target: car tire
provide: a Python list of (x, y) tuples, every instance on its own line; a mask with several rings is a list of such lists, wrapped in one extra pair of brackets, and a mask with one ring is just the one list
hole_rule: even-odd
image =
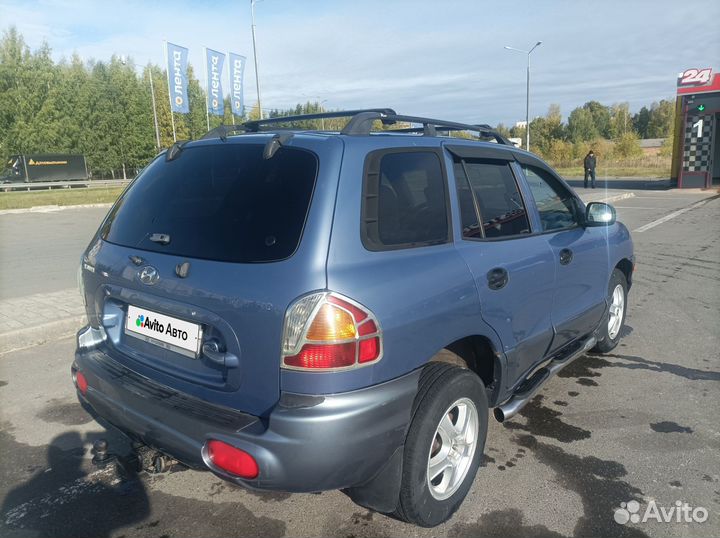
[(598, 335), (598, 342), (592, 351), (602, 353), (606, 353), (614, 349), (617, 345), (621, 337), (627, 310), (627, 281), (623, 272), (616, 268), (613, 272), (610, 279), (608, 290), (608, 302), (609, 306), (608, 311), (600, 328)]
[[(459, 507), (471, 487), (482, 459), (488, 424), (488, 407), (486, 391), (481, 379), (470, 370), (444, 363), (430, 363), (425, 369), (421, 377), (405, 445), (399, 500), (394, 516), (409, 523), (424, 527), (433, 527), (447, 521)], [(429, 479), (431, 473), (439, 473)]]

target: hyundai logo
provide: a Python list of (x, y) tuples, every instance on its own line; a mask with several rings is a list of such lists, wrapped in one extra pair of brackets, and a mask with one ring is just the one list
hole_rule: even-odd
[(146, 266), (138, 271), (138, 277), (141, 282), (147, 285), (152, 285), (156, 284), (159, 279), (159, 274), (156, 268), (150, 266)]

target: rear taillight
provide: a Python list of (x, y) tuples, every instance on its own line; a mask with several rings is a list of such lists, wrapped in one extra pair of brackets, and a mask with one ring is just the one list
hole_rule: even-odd
[(216, 440), (209, 440), (206, 445), (206, 449), (207, 457), (214, 466), (236, 476), (247, 479), (255, 479), (259, 474), (259, 470), (257, 462), (251, 455), (244, 451), (229, 444)]
[(382, 355), (382, 337), (378, 322), (370, 311), (361, 305), (350, 299), (331, 292), (323, 292), (306, 296), (294, 302), (286, 312), (283, 337), (283, 366), (292, 369), (324, 370), (345, 369), (362, 366), (378, 361)]

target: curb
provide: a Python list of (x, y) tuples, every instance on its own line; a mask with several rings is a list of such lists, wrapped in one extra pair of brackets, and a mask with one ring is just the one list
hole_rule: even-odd
[(636, 196), (634, 192), (628, 192), (630, 193), (626, 193), (610, 196), (596, 201), (607, 203), (635, 197)]
[(67, 318), (36, 326), (19, 329), (0, 334), (0, 355), (17, 350), (42, 344), (54, 339), (75, 334), (80, 327), (85, 323), (86, 317), (82, 315)]
[(61, 211), (69, 209), (96, 208), (109, 208), (113, 205), (110, 203), (99, 203), (95, 204), (88, 204), (66, 205), (61, 206), (59, 205), (54, 205), (36, 206), (28, 208), (8, 209), (0, 210), (0, 215), (9, 214), (36, 213), (48, 213)]

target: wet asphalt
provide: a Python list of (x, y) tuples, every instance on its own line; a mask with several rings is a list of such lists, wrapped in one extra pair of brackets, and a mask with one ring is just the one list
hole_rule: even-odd
[[(491, 419), (483, 465), (463, 506), (449, 522), (435, 529), (419, 529), (358, 507), (339, 491), (314, 494), (256, 493), (233, 487), (210, 474), (184, 470), (158, 475), (119, 476), (111, 467), (100, 471), (90, 463), (92, 442), (103, 436), (118, 453), (129, 449), (120, 435), (94, 422), (77, 403), (69, 374), (75, 342), (70, 337), (0, 356), (0, 537), (58, 536), (169, 537), (190, 536), (448, 536), (452, 537), (537, 536), (704, 536), (720, 534), (720, 254), (720, 199), (715, 198), (656, 226), (634, 234), (637, 264), (623, 340), (612, 354), (584, 356), (551, 380), (520, 414), (502, 426)], [(636, 190), (636, 197), (616, 202), (619, 217), (631, 231), (706, 198), (707, 194)], [(651, 500), (668, 509), (678, 501), (708, 510), (705, 523), (649, 521), (619, 525), (613, 518), (615, 510), (631, 500), (639, 501), (642, 513)], [(31, 242), (42, 247), (43, 240), (32, 237)], [(82, 216), (89, 222), (97, 218), (89, 213)]]

